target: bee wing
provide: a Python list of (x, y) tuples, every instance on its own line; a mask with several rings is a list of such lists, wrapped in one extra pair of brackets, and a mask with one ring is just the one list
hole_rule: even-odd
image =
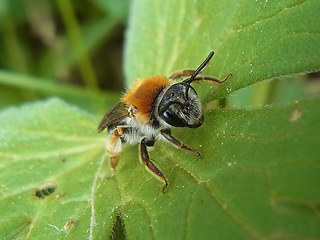
[(98, 130), (99, 133), (109, 126), (118, 122), (128, 117), (128, 111), (127, 106), (126, 104), (122, 102), (119, 102), (112, 107), (109, 110), (105, 115), (98, 126), (97, 130)]

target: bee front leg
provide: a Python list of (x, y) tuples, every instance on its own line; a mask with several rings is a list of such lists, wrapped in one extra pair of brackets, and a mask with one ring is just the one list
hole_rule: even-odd
[(111, 132), (108, 144), (107, 145), (107, 151), (110, 157), (110, 161), (111, 169), (114, 171), (118, 163), (118, 156), (122, 150), (122, 144), (121, 139), (120, 137), (124, 135), (127, 131), (131, 129), (131, 127), (123, 126), (118, 126)]
[(191, 148), (184, 144), (180, 141), (171, 135), (171, 130), (169, 129), (164, 129), (160, 131), (161, 135), (177, 147), (183, 149), (193, 152), (196, 152), (199, 158), (201, 157), (201, 153), (195, 149)]
[(153, 146), (155, 141), (152, 139), (143, 138), (141, 141), (140, 146), (140, 158), (141, 162), (145, 164), (147, 169), (157, 177), (161, 179), (165, 182), (165, 186), (162, 188), (162, 192), (165, 193), (164, 191), (167, 186), (168, 186), (168, 182), (163, 173), (155, 166), (153, 162), (150, 161), (147, 149), (147, 146)]

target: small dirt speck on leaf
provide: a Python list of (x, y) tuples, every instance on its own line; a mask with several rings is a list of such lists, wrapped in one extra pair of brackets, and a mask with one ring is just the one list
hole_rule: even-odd
[(295, 122), (299, 120), (301, 118), (302, 114), (301, 110), (295, 109), (291, 114), (289, 120), (291, 122)]

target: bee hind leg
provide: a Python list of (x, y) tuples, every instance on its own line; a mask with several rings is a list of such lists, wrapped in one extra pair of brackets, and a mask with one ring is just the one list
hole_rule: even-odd
[(230, 77), (232, 76), (231, 72), (230, 74), (228, 74), (226, 78), (223, 80), (219, 80), (215, 78), (206, 76), (198, 76), (194, 78), (193, 82), (204, 80), (207, 81), (207, 82), (212, 84), (219, 85), (227, 81), (229, 78)]
[(177, 71), (172, 74), (169, 78), (169, 79), (173, 80), (183, 77), (191, 76), (195, 71), (193, 70), (184, 70), (180, 71)]
[(156, 167), (152, 161), (150, 161), (147, 149), (147, 146), (153, 146), (155, 141), (154, 139), (150, 139), (144, 138), (141, 140), (140, 147), (140, 158), (141, 162), (145, 164), (146, 168), (157, 177), (161, 179), (165, 182), (165, 186), (162, 188), (162, 192), (165, 193), (164, 191), (168, 185), (168, 182), (166, 178), (162, 172)]
[(197, 155), (200, 159), (202, 155), (200, 152), (195, 149), (188, 146), (184, 144), (180, 141), (171, 135), (171, 130), (169, 129), (164, 129), (160, 131), (161, 135), (166, 139), (173, 144), (178, 148), (187, 150), (193, 152), (197, 153)]

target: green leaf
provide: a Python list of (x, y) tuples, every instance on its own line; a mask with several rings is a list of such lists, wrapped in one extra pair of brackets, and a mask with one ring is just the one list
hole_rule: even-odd
[[(293, 102), (296, 99), (304, 98), (312, 94), (307, 90), (312, 83), (312, 81), (307, 81), (306, 76), (308, 75), (294, 74), (296, 75), (291, 75), (286, 78), (277, 79), (275, 78), (269, 81), (263, 81), (241, 89), (227, 96), (231, 106), (241, 107), (258, 106), (263, 106), (267, 104), (285, 104)], [(314, 89), (318, 89), (316, 87), (318, 81), (313, 81), (315, 86), (310, 86)], [(314, 96), (317, 93), (313, 93)]]
[[(173, 134), (185, 143), (199, 149), (204, 156), (200, 160), (192, 153), (177, 149), (164, 142), (157, 142), (150, 156), (158, 167), (166, 174), (170, 184), (165, 195), (161, 191), (163, 183), (156, 180), (139, 162), (137, 146), (129, 146), (124, 149), (116, 173), (112, 174), (104, 149), (105, 135), (95, 133), (99, 118), (54, 99), (43, 103), (26, 104), (19, 108), (10, 108), (0, 114), (0, 153), (2, 170), (0, 176), (1, 187), (0, 196), (0, 239), (38, 239), (44, 236), (48, 239), (107, 239), (113, 229), (116, 235), (120, 230), (112, 225), (125, 225), (119, 235), (126, 233), (130, 239), (260, 239), (265, 238), (288, 239), (315, 238), (320, 236), (319, 206), (320, 202), (319, 182), (320, 178), (319, 147), (320, 99), (303, 100), (287, 106), (249, 110), (206, 110), (204, 125), (197, 129), (175, 130)], [(44, 197), (37, 197), (39, 190)]]
[(51, 79), (38, 78), (26, 75), (19, 74), (11, 72), (0, 70), (0, 84), (7, 85), (10, 87), (16, 87), (23, 90), (25, 94), (26, 90), (33, 90), (41, 92), (44, 95), (53, 95), (61, 97), (70, 102), (74, 102), (82, 107), (90, 110), (95, 112), (99, 112), (104, 111), (102, 108), (103, 104), (111, 106), (116, 101), (119, 99), (119, 94), (111, 92), (89, 90), (85, 90), (80, 88), (62, 85), (62, 86), (56, 83)]
[(156, 1), (136, 0), (133, 5), (130, 26), (127, 36), (126, 58), (125, 71), (129, 86), (139, 78), (144, 78), (154, 75), (163, 75), (168, 76), (176, 70), (195, 69), (203, 61), (210, 51), (215, 51), (215, 55), (205, 73), (223, 79), (230, 73), (234, 75), (223, 87), (215, 88), (202, 83), (199, 96), (206, 96), (208, 100), (224, 96), (231, 92), (265, 79), (314, 70), (320, 68), (320, 19), (318, 15), (320, 11), (320, 2), (316, 0), (292, 0), (270, 1), (261, 0), (249, 1), (218, 0), (212, 1)]
[[(90, 203), (92, 185), (104, 151), (104, 139), (102, 135), (98, 138), (96, 130), (97, 119), (77, 108), (71, 107), (58, 100), (53, 100), (43, 103), (27, 104), (19, 108), (10, 108), (0, 114), (0, 153), (2, 170), (0, 177), (1, 187), (0, 196), (1, 202), (0, 239), (35, 239), (45, 235), (48, 239), (58, 239), (66, 236), (66, 232), (58, 232), (57, 228), (61, 229), (70, 220), (76, 220), (77, 230), (73, 232), (74, 239), (79, 239), (87, 234), (87, 225), (90, 221)], [(36, 192), (48, 186), (53, 185), (55, 189), (54, 193), (42, 199), (35, 196)]]

